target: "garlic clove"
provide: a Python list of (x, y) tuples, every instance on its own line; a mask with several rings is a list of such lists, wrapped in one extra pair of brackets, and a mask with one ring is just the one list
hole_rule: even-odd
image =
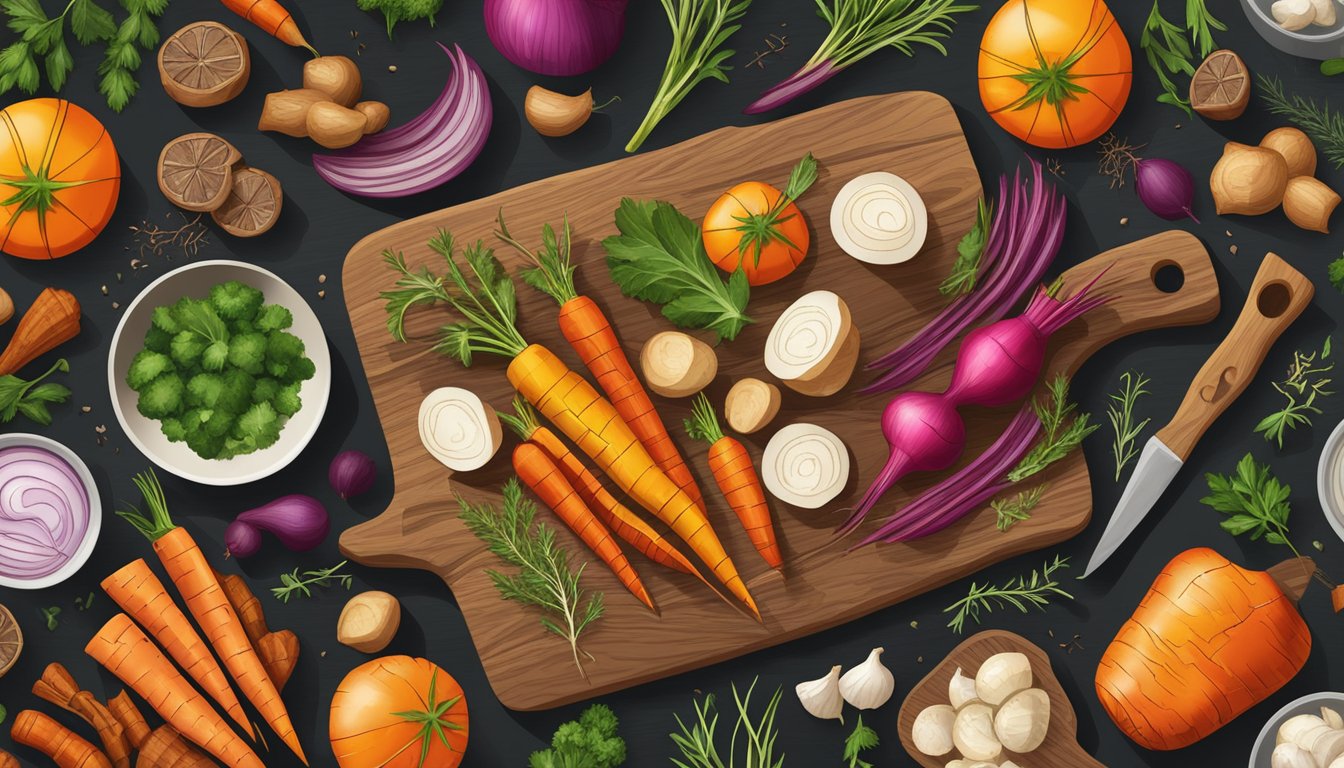
[(1339, 730), (1344, 729), (1344, 719), (1337, 710), (1332, 708), (1323, 706), (1321, 709), (1321, 715), (1322, 719), (1327, 726), (1333, 729)]
[(839, 683), (842, 666), (835, 665), (826, 676), (815, 680), (799, 683), (795, 689), (798, 699), (807, 712), (817, 718), (825, 720), (836, 719), (843, 722), (843, 709), (844, 701), (839, 690)]
[(956, 718), (956, 711), (950, 705), (934, 705), (926, 708), (920, 712), (912, 726), (911, 736), (916, 749), (924, 755), (936, 757), (946, 755), (954, 749), (952, 731)]
[(1009, 760), (1000, 764), (997, 768), (1022, 768), (1018, 764), (1011, 760)]
[(845, 673), (839, 680), (839, 690), (844, 700), (856, 708), (862, 710), (878, 709), (889, 701), (894, 691), (894, 675), (879, 661), (884, 649), (879, 647), (872, 650), (864, 662)]
[(1005, 748), (1016, 753), (1028, 753), (1034, 751), (1044, 742), (1050, 724), (1050, 703), (1048, 695), (1042, 689), (1032, 688), (1013, 695), (997, 711), (994, 721), (995, 735)]
[(1316, 763), (1310, 753), (1293, 743), (1289, 742), (1277, 745), (1271, 756), (1271, 768), (1317, 768)]
[[(1344, 755), (1331, 762), (1327, 768), (1344, 768)], [(1276, 765), (1271, 768), (1280, 768)], [(1291, 766), (1288, 768), (1296, 768), (1295, 766)]]
[(986, 660), (977, 672), (975, 679), (977, 695), (980, 700), (992, 706), (999, 706), (1011, 696), (1032, 686), (1033, 680), (1030, 662), (1024, 654), (1015, 652), (997, 654)]
[(949, 700), (952, 707), (957, 710), (970, 703), (980, 701), (976, 693), (975, 679), (963, 675), (962, 669), (958, 666), (949, 684)]
[(1311, 0), (1279, 0), (1271, 5), (1271, 14), (1280, 27), (1287, 31), (1298, 31), (1307, 27), (1316, 19), (1315, 8)]
[(1298, 743), (1300, 736), (1313, 729), (1325, 725), (1325, 721), (1321, 718), (1314, 715), (1305, 714), (1291, 717), (1280, 726), (1276, 739), (1276, 744), (1282, 744), (1287, 742)]
[(1344, 754), (1344, 731), (1329, 729), (1319, 735), (1313, 740), (1310, 750), (1313, 758), (1318, 766), (1327, 766)]
[(1337, 15), (1335, 7), (1335, 0), (1311, 0), (1313, 8), (1313, 12), (1314, 16), (1311, 23), (1318, 26), (1327, 27), (1335, 26), (1337, 19)]
[(1002, 746), (994, 732), (993, 709), (985, 703), (969, 704), (958, 712), (953, 728), (953, 739), (954, 745), (964, 758), (973, 761), (992, 761), (1002, 753)]

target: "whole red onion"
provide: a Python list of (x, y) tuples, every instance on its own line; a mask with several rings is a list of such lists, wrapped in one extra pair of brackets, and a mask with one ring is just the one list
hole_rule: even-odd
[(258, 551), (262, 540), (261, 531), (271, 532), (289, 550), (299, 552), (313, 549), (324, 540), (330, 529), (329, 516), (321, 502), (309, 495), (293, 494), (281, 497), (263, 506), (242, 513), (226, 528), (225, 541), (229, 555), (241, 558), (249, 557)]
[(348, 499), (365, 493), (372, 488), (377, 476), (377, 467), (373, 460), (365, 454), (356, 450), (347, 450), (337, 455), (332, 461), (329, 468), (329, 483), (342, 499)]
[(1187, 218), (1199, 223), (1192, 211), (1194, 191), (1194, 181), (1189, 171), (1176, 162), (1162, 158), (1135, 158), (1135, 186), (1137, 195), (1147, 208), (1159, 217), (1171, 221)]
[(598, 67), (614, 54), (623, 36), (627, 0), (485, 0), (484, 7), (487, 34), (503, 56), (520, 67), (539, 74), (554, 76), (572, 76), (586, 73)]

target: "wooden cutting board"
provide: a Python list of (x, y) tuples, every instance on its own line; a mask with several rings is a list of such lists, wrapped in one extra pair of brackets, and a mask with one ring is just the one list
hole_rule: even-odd
[[(846, 298), (864, 337), (861, 363), (876, 358), (923, 325), (946, 303), (936, 290), (955, 257), (955, 245), (973, 224), (981, 184), (955, 114), (945, 99), (928, 93), (902, 93), (854, 100), (762, 126), (721, 130), (667, 149), (538, 182), (392, 226), (356, 244), (344, 265), (344, 287), (357, 342), (392, 456), (397, 491), (386, 513), (342, 534), (342, 552), (365, 566), (420, 568), (439, 574), (453, 591), (499, 700), (512, 709), (533, 710), (553, 707), (711, 664), (835, 626), (947, 583), (1000, 560), (1057, 543), (1080, 532), (1090, 519), (1090, 481), (1081, 455), (1061, 463), (1034, 518), (1000, 534), (987, 510), (914, 545), (870, 548), (845, 557), (829, 534), (886, 459), (878, 417), (887, 399), (853, 394), (869, 377), (860, 370), (848, 388), (828, 399), (785, 393), (782, 413), (769, 428), (743, 439), (756, 460), (772, 432), (790, 422), (811, 421), (833, 430), (849, 444), (855, 470), (844, 494), (826, 510), (809, 511), (771, 503), (787, 561), (786, 579), (768, 570), (725, 505), (706, 467), (706, 446), (688, 440), (680, 428), (690, 402), (653, 398), (705, 491), (711, 518), (765, 614), (759, 625), (690, 578), (634, 560), (661, 613), (655, 616), (627, 594), (600, 564), (587, 569), (585, 584), (606, 594), (607, 615), (584, 635), (587, 680), (576, 671), (563, 641), (543, 631), (536, 610), (500, 600), (484, 571), (501, 565), (458, 521), (454, 494), (495, 501), (509, 471), (511, 441), (485, 469), (455, 478), (426, 452), (417, 436), (416, 413), (425, 393), (447, 384), (470, 388), (498, 408), (507, 408), (512, 395), (504, 375), (505, 361), (481, 357), (470, 370), (429, 350), (436, 329), (451, 317), (439, 308), (421, 312), (410, 325), (411, 344), (396, 344), (388, 333), (380, 293), (394, 281), (380, 256), (385, 248), (403, 252), (411, 265), (443, 265), (424, 245), (439, 228), (451, 229), (460, 242), (491, 239), (496, 212), (503, 206), (513, 235), (535, 242), (542, 224), (568, 215), (573, 227), (578, 288), (603, 305), (632, 361), (644, 340), (670, 327), (655, 307), (623, 297), (607, 276), (600, 240), (614, 232), (613, 215), (621, 196), (666, 199), (697, 220), (719, 194), (740, 180), (759, 179), (783, 183), (797, 159), (812, 150), (820, 164), (820, 180), (800, 204), (815, 231), (813, 251), (796, 274), (753, 291), (749, 312), (756, 320), (735, 341), (719, 346), (720, 373), (708, 392), (719, 405), (733, 380), (750, 375), (769, 380), (760, 354), (772, 323), (801, 293), (825, 286)], [(1112, 266), (1097, 288), (1116, 300), (1056, 337), (1049, 368), (1071, 372), (1104, 343), (1141, 330), (1209, 321), (1217, 312), (1218, 288), (1206, 251), (1192, 235), (1170, 233), (1111, 253), (1069, 273), (1070, 286)], [(852, 177), (875, 169), (900, 173), (922, 193), (931, 215), (928, 244), (916, 261), (896, 267), (871, 267), (845, 256), (829, 234), (829, 206), (837, 190)], [(578, 371), (582, 366), (555, 328), (556, 307), (550, 299), (518, 282), (520, 327), (527, 338), (546, 344)], [(967, 461), (1000, 434), (1016, 409), (969, 409)], [(873, 516), (872, 526), (937, 477), (917, 477), (890, 492)], [(1173, 295), (1156, 291), (1151, 275), (1169, 262), (1185, 270), (1185, 285)], [(954, 348), (942, 355), (919, 387), (940, 388), (948, 381)], [(518, 258), (500, 249), (504, 263), (517, 268)], [(564, 541), (580, 553), (580, 545), (565, 531)]]
[(991, 630), (976, 634), (956, 648), (910, 692), (904, 701), (898, 717), (898, 726), (901, 742), (913, 759), (925, 768), (943, 768), (957, 753), (936, 757), (925, 756), (915, 748), (911, 734), (915, 719), (926, 707), (949, 703), (948, 685), (957, 669), (961, 668), (963, 675), (973, 678), (981, 665), (990, 657), (999, 653), (1019, 652), (1027, 656), (1032, 666), (1033, 686), (1044, 690), (1049, 695), (1051, 716), (1046, 738), (1039, 748), (1025, 755), (1004, 752), (995, 762), (1011, 759), (1018, 764), (1035, 768), (1105, 768), (1077, 743), (1077, 714), (1054, 673), (1048, 656), (1042, 649), (1019, 635), (1005, 631)]

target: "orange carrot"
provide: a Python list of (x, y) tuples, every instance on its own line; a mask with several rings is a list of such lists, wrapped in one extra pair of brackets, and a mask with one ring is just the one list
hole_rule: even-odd
[(21, 766), (17, 759), (11, 754), (3, 750), (0, 750), (0, 768), (21, 768)]
[(297, 664), (299, 652), (298, 637), (290, 630), (272, 631), (268, 628), (260, 603), (241, 577), (233, 574), (224, 575), (215, 570), (215, 575), (226, 594), (228, 600), (238, 614), (246, 633), (277, 689), (282, 691)]
[(137, 768), (212, 768), (217, 765), (209, 758), (200, 752), (173, 728), (165, 725), (155, 729), (146, 740), (140, 753), (137, 758)]
[(652, 609), (656, 609), (637, 573), (613, 538), (610, 531), (590, 510), (551, 458), (538, 446), (528, 441), (518, 445), (512, 454), (513, 466), (519, 477), (613, 572), (625, 587), (642, 602)]
[(121, 727), (131, 746), (135, 749), (141, 749), (150, 734), (150, 729), (143, 715), (133, 702), (128, 692), (123, 690), (116, 696), (108, 700), (107, 707), (109, 711)]
[[(300, 745), (289, 715), (277, 689), (248, 638), (242, 623), (201, 550), (189, 533), (172, 522), (161, 487), (153, 472), (136, 476), (135, 481), (149, 508), (149, 517), (137, 511), (118, 511), (118, 515), (129, 521), (149, 539), (190, 612), (243, 694), (256, 708), (283, 742), (307, 765), (307, 760)], [(190, 739), (191, 734), (179, 728)]]
[(497, 236), (522, 254), (536, 266), (524, 274), (527, 282), (553, 298), (560, 307), (558, 325), (560, 331), (594, 377), (617, 411), (661, 469), (692, 499), (703, 513), (706, 509), (701, 492), (689, 468), (659, 415), (647, 391), (638, 378), (602, 309), (588, 296), (578, 294), (573, 281), (574, 268), (571, 264), (572, 241), (568, 218), (564, 222), (563, 239), (558, 240), (549, 223), (543, 230), (543, 249), (535, 253), (512, 238), (505, 225), (502, 210), (499, 215)]
[(121, 725), (101, 702), (88, 691), (81, 689), (67, 669), (59, 663), (50, 663), (33, 686), (32, 692), (39, 697), (79, 717), (96, 730), (103, 747), (104, 752), (115, 768), (130, 768), (131, 745)]
[(692, 438), (710, 443), (708, 458), (711, 471), (721, 491), (762, 557), (773, 568), (782, 569), (783, 561), (763, 487), (747, 449), (738, 440), (723, 433), (712, 405), (702, 391), (693, 403), (692, 418), (685, 420), (685, 428)]
[(123, 611), (138, 621), (166, 652), (206, 694), (216, 701), (233, 720), (250, 736), (256, 736), (234, 691), (211, 651), (187, 618), (174, 602), (144, 559), (137, 559), (111, 575), (102, 582), (103, 589)]
[(200, 695), (128, 616), (119, 613), (105, 624), (86, 646), (85, 652), (138, 694), (168, 723), (230, 768), (265, 768), (264, 764), (247, 744), (230, 729), (204, 696)]
[(69, 292), (54, 288), (46, 288), (37, 297), (19, 322), (8, 344), (0, 355), (0, 376), (15, 373), (28, 363), (79, 334), (80, 330), (81, 309), (78, 300)]
[(222, 4), (237, 15), (241, 16), (274, 37), (291, 46), (305, 48), (315, 56), (320, 55), (305, 39), (291, 13), (277, 0), (221, 0)]
[(550, 457), (591, 510), (619, 537), (658, 564), (694, 576), (704, 582), (704, 578), (687, 558), (641, 518), (618, 501), (584, 463), (549, 429), (539, 424), (535, 410), (520, 396), (514, 399), (515, 414), (498, 413), (499, 418), (507, 424), (523, 439), (536, 445)]
[(16, 716), (10, 734), (14, 742), (33, 748), (50, 758), (61, 768), (112, 768), (112, 763), (98, 748), (45, 714), (32, 710), (24, 710)]

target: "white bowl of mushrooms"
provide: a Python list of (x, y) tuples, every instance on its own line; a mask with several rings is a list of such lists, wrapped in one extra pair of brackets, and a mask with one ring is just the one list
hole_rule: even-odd
[(1260, 733), (1252, 750), (1249, 768), (1344, 768), (1344, 693), (1332, 692), (1321, 692), (1301, 697), (1285, 706), (1268, 721)]

